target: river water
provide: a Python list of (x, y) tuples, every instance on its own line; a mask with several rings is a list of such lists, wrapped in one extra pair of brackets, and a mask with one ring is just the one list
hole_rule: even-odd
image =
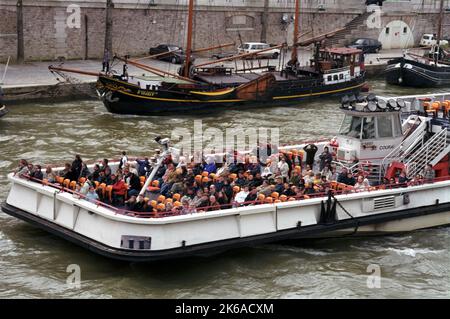
[[(450, 228), (441, 228), (381, 237), (324, 240), (295, 244), (273, 244), (237, 250), (207, 258), (191, 258), (179, 261), (150, 264), (137, 264), (112, 261), (96, 255), (0, 212), (0, 298), (58, 298), (62, 297), (85, 298), (307, 298), (450, 298)], [(96, 159), (104, 157), (117, 157), (123, 149), (138, 156), (148, 155), (156, 146), (152, 139), (157, 135), (169, 136), (174, 127), (192, 129), (194, 119), (202, 119), (204, 129), (211, 127), (222, 129), (240, 127), (247, 128), (251, 127), (280, 128), (280, 143), (296, 140), (328, 138), (337, 132), (341, 117), (335, 100), (325, 100), (302, 104), (298, 106), (243, 110), (217, 111), (210, 115), (158, 117), (120, 116), (108, 113), (99, 101), (88, 100), (60, 103), (35, 103), (10, 107), (10, 113), (0, 120), (0, 201), (5, 200), (9, 187), (6, 175), (22, 157), (37, 163), (61, 163), (72, 160), (74, 154), (80, 154), (83, 159)], [(371, 81), (372, 89), (377, 93), (385, 95), (399, 95), (427, 93), (423, 90), (388, 87), (381, 81)], [(79, 265), (81, 270), (81, 286), (77, 289), (66, 285), (67, 267), (72, 264)], [(368, 276), (378, 266), (381, 274), (380, 288), (368, 288)]]

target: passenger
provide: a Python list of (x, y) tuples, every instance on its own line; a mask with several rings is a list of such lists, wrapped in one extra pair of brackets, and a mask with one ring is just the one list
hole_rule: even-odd
[(217, 169), (217, 167), (213, 156), (208, 156), (206, 159), (206, 165), (204, 167), (204, 171), (208, 172), (209, 174), (214, 173), (216, 173)]
[(336, 170), (336, 166), (332, 165), (331, 166), (331, 167), (329, 171), (328, 171), (326, 175), (328, 182), (337, 181), (338, 177), (337, 171)]
[(245, 199), (246, 204), (247, 203), (256, 201), (258, 195), (258, 191), (256, 187), (255, 188), (254, 186), (250, 188), (250, 192), (249, 193)]
[(283, 181), (287, 181), (289, 177), (289, 166), (286, 161), (286, 159), (284, 155), (280, 155), (280, 160), (277, 165), (281, 175), (283, 177)]
[(83, 161), (81, 159), (80, 155), (75, 155), (75, 158), (71, 166), (72, 173), (73, 175), (71, 180), (78, 180), (81, 175)]
[(407, 176), (405, 171), (403, 170), (400, 174), (398, 178), (398, 183), (401, 184), (405, 184), (405, 185), (410, 181)]
[(128, 161), (128, 158), (125, 151), (122, 151), (122, 156), (120, 160), (119, 166), (117, 166), (121, 169)]
[(234, 199), (237, 203), (241, 204), (245, 202), (245, 200), (249, 194), (249, 188), (248, 186), (244, 186), (243, 189), (236, 194)]
[(117, 176), (114, 174), (111, 175), (112, 189), (112, 198), (113, 204), (117, 204), (122, 205), (124, 204), (125, 196), (127, 189), (125, 183), (121, 177), (122, 176)]
[(369, 186), (366, 182), (363, 176), (361, 175), (359, 175), (357, 181), (354, 186), (354, 190), (358, 192), (364, 191), (367, 190), (368, 186)]
[(81, 172), (79, 177), (86, 178), (88, 178), (91, 174), (90, 170), (89, 169), (85, 163), (83, 161), (82, 166)]
[(30, 172), (28, 168), (28, 163), (25, 159), (21, 159), (18, 164), (17, 168), (14, 170), (14, 174), (12, 175), (22, 178), (26, 178), (29, 176)]
[(291, 186), (293, 186), (293, 185), (288, 183), (284, 183), (282, 192), (280, 194), (290, 197), (293, 196), (295, 196), (295, 192), (292, 190)]
[(100, 167), (99, 164), (95, 164), (93, 170), (92, 174), (88, 176), (90, 177), (90, 179), (94, 181), (98, 181), (100, 171)]
[(49, 164), (46, 168), (46, 171), (44, 175), (44, 179), (47, 179), (48, 182), (53, 184), (54, 183), (56, 182), (56, 175), (53, 171), (52, 167)]
[(88, 200), (90, 202), (95, 202), (99, 200), (99, 197), (93, 186), (90, 186), (88, 193), (86, 195), (86, 200)]
[(280, 193), (282, 193), (283, 189), (284, 189), (283, 178), (280, 176), (275, 178), (276, 182), (274, 191)]
[(293, 170), (292, 175), (289, 180), (290, 183), (296, 186), (298, 186), (300, 184), (301, 174), (300, 176), (300, 171), (296, 170)]
[(71, 164), (66, 162), (65, 167), (62, 171), (59, 172), (59, 176), (63, 177), (64, 179), (75, 180), (74, 172), (72, 170)]
[(128, 171), (128, 172), (125, 178), (128, 182), (126, 183), (129, 185), (128, 196), (134, 196), (138, 195), (141, 189), (141, 186), (139, 177), (131, 172)]
[(339, 174), (337, 178), (337, 182), (339, 183), (343, 183), (348, 185), (348, 181), (349, 182), (347, 178), (348, 176), (348, 169), (346, 167), (342, 167), (341, 172)]
[(33, 169), (30, 174), (30, 176), (38, 180), (43, 180), (43, 176), (42, 169), (41, 165), (35, 165), (33, 168)]
[(435, 171), (434, 171), (432, 166), (429, 162), (426, 167), (423, 174), (426, 183), (432, 183), (435, 178)]
[(137, 159), (136, 160), (137, 166), (138, 176), (146, 176), (150, 173), (151, 169), (150, 163), (148, 158), (146, 156), (143, 160)]
[(108, 159), (104, 158), (106, 159), (103, 159), (101, 165), (100, 170), (103, 171), (107, 168), (109, 168), (109, 164), (107, 163), (109, 163)]
[(309, 165), (312, 170), (314, 163), (315, 155), (318, 149), (318, 147), (314, 144), (308, 144), (302, 149), (305, 151), (306, 155), (306, 164)]
[(320, 161), (320, 165), (319, 170), (322, 172), (326, 166), (327, 167), (329, 168), (331, 167), (332, 159), (333, 161), (332, 155), (329, 151), (329, 148), (326, 146), (325, 145), (324, 150), (319, 156)]
[(244, 171), (240, 170), (238, 173), (238, 178), (235, 180), (234, 184), (237, 186), (242, 187), (247, 183), (247, 181), (244, 175)]
[(208, 207), (209, 205), (208, 211), (213, 211), (222, 209), (221, 208), (221, 207), (216, 198), (216, 197), (211, 195), (210, 197), (209, 195), (209, 200)]
[(94, 183), (88, 178), (84, 183), (81, 188), (80, 191), (81, 194), (86, 195), (89, 191), (92, 186), (95, 189)]

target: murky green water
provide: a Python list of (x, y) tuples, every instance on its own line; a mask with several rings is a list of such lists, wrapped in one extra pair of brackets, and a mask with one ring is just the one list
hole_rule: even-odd
[[(419, 231), (401, 235), (358, 239), (323, 240), (295, 245), (268, 245), (238, 250), (208, 258), (193, 258), (181, 261), (152, 264), (133, 264), (117, 262), (102, 258), (2, 213), (0, 217), (0, 297), (18, 297), (149, 298), (293, 298), (316, 297), (339, 298), (349, 297), (406, 298), (450, 298), (450, 228)], [(26, 158), (36, 163), (62, 163), (73, 158), (73, 154), (78, 153), (85, 159), (118, 156), (124, 148), (131, 154), (145, 155), (156, 146), (152, 139), (157, 135), (169, 135), (176, 126), (192, 129), (194, 119), (203, 119), (203, 128), (214, 127), (222, 130), (235, 127), (279, 127), (281, 142), (328, 137), (335, 134), (341, 117), (334, 100), (310, 102), (300, 106), (216, 112), (212, 115), (159, 117), (118, 116), (107, 113), (100, 101), (80, 101), (55, 104), (42, 104), (36, 103), (11, 107), (8, 115), (0, 120), (0, 200), (4, 200), (9, 189), (6, 174), (14, 168), (18, 159)], [(426, 93), (426, 90), (406, 89), (385, 86), (384, 82), (374, 81), (371, 87), (378, 93), (390, 95)], [(72, 263), (81, 266), (81, 289), (70, 289), (66, 284), (66, 267)], [(369, 289), (366, 284), (369, 263), (381, 266), (381, 288)]]

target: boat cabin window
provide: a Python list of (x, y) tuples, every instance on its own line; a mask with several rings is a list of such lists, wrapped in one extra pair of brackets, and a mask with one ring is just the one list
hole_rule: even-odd
[(375, 118), (373, 117), (364, 117), (363, 122), (362, 139), (375, 139), (376, 137), (375, 122)]
[(345, 115), (343, 122), (339, 131), (339, 134), (342, 135), (355, 138), (360, 139), (361, 135), (362, 118), (360, 117), (353, 116), (349, 115)]
[(393, 137), (393, 131), (392, 118), (389, 114), (388, 116), (382, 116), (378, 117), (377, 121), (378, 129), (378, 137), (382, 138), (389, 137)]

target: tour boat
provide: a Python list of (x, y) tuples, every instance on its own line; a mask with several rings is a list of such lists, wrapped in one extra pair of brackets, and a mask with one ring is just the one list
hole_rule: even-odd
[[(372, 182), (370, 186), (356, 189), (337, 182), (331, 182), (327, 192), (275, 201), (257, 200), (244, 206), (240, 205), (211, 211), (193, 211), (187, 214), (130, 212), (99, 202), (88, 201), (73, 190), (74, 181), (64, 180), (61, 185), (8, 174), (11, 188), (6, 200), (1, 206), (3, 211), (101, 255), (116, 259), (130, 261), (152, 261), (196, 255), (208, 255), (235, 248), (288, 240), (300, 240), (306, 238), (345, 237), (352, 236), (396, 233), (450, 225), (450, 183), (449, 168), (450, 132), (449, 127), (450, 93), (415, 96), (389, 97), (372, 96), (343, 98), (341, 110), (345, 115), (338, 134), (329, 140), (315, 143), (318, 149), (316, 160), (326, 145), (335, 153), (335, 164), (339, 167), (345, 167), (350, 171), (365, 171)], [(152, 184), (154, 173), (168, 156), (177, 152), (174, 148), (170, 147), (168, 139), (156, 139), (164, 147), (151, 173), (143, 184), (144, 192)], [(379, 183), (385, 178), (392, 179), (401, 171), (406, 171), (408, 177), (413, 179), (408, 183)], [(286, 154), (301, 150), (306, 144), (279, 146), (278, 151)], [(424, 180), (418, 177), (429, 164), (436, 176)], [(109, 164), (113, 172), (118, 168), (118, 161)]]

